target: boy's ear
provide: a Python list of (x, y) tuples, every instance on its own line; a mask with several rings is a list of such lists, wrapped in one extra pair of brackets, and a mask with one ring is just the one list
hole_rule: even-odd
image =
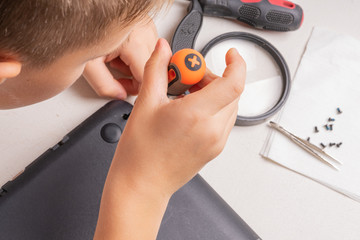
[(0, 57), (0, 83), (4, 80), (8, 78), (11, 78), (15, 77), (20, 73), (22, 65), (19, 61), (7, 59), (3, 60)]

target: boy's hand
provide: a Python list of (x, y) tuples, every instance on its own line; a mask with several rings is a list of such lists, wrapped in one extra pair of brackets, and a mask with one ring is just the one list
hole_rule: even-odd
[[(120, 99), (125, 99), (128, 94), (133, 95), (137, 94), (143, 78), (144, 67), (154, 49), (158, 37), (155, 25), (150, 18), (146, 18), (143, 23), (138, 26), (132, 31), (127, 39), (117, 50), (107, 56), (97, 58), (87, 63), (83, 75), (95, 91), (99, 96)], [(115, 79), (106, 65), (107, 63), (125, 76), (124, 78)]]
[(182, 98), (171, 100), (167, 97), (167, 86), (168, 80), (167, 67), (172, 54), (169, 46), (165, 40), (159, 39), (155, 49), (145, 68), (144, 81), (133, 110), (119, 143), (112, 167), (112, 172), (123, 176), (122, 179), (127, 179), (135, 189), (154, 191), (168, 197), (177, 190), (194, 176), (205, 164), (214, 158), (222, 151), (236, 118), (239, 98), (243, 90), (246, 70), (245, 62), (235, 49), (230, 49), (226, 55), (226, 62), (227, 66), (222, 77), (217, 76), (208, 71), (202, 82), (192, 89), (198, 90)]
[(173, 100), (168, 99), (167, 94), (168, 77), (167, 68), (172, 54), (169, 46), (165, 40), (160, 39), (151, 57), (145, 66), (144, 80), (138, 97), (128, 122), (121, 137), (105, 183), (96, 231), (94, 239), (155, 239), (168, 202), (172, 194), (187, 182), (209, 161), (220, 153), (235, 122), (239, 97), (243, 90), (245, 78), (245, 63), (238, 53), (233, 49), (228, 52), (226, 56), (227, 67), (222, 78), (208, 72), (202, 82), (193, 88), (193, 93), (184, 97)]

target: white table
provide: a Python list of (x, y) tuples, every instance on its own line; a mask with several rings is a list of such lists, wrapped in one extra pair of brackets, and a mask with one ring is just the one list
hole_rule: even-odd
[[(263, 159), (258, 155), (268, 133), (266, 123), (251, 127), (234, 127), (223, 153), (202, 170), (201, 174), (212, 186), (249, 225), (264, 239), (302, 239), (360, 239), (360, 203), (354, 201), (309, 179)], [(68, 132), (107, 102), (107, 100), (99, 99), (83, 79), (79, 79), (71, 88), (51, 99), (35, 105), (14, 110), (0, 111), (0, 185), (4, 184), (48, 148), (54, 145)], [(229, 20), (205, 17), (202, 29), (195, 48), (200, 50), (207, 41), (223, 32), (234, 31), (245, 31), (261, 36), (277, 47), (287, 61), (292, 75), (294, 75), (308, 39), (314, 26), (320, 26), (351, 35), (360, 39), (360, 13), (360, 1), (350, 0), (297, 0), (296, 2), (304, 8), (305, 18), (302, 28), (294, 32), (283, 33), (260, 31)], [(177, 25), (186, 13), (187, 2), (179, 2), (174, 4), (167, 14), (160, 14), (156, 21), (160, 36), (170, 40)]]

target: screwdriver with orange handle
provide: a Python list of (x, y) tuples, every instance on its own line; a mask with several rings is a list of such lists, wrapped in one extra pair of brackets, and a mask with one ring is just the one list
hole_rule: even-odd
[(184, 93), (192, 86), (201, 81), (204, 76), (206, 69), (206, 64), (202, 54), (195, 50), (190, 48), (186, 48), (178, 51), (171, 57), (170, 63), (168, 67), (168, 95), (175, 96), (180, 95)]

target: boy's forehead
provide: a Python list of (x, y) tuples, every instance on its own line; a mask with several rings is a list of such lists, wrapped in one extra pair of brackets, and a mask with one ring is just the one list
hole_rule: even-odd
[(98, 43), (88, 47), (87, 49), (92, 49), (97, 52), (97, 55), (92, 57), (94, 58), (109, 54), (116, 50), (129, 36), (133, 29), (140, 24), (141, 24), (141, 22), (137, 22), (127, 26), (117, 25), (110, 27), (107, 33), (103, 39)]
[[(52, 63), (50, 65), (46, 65), (40, 68), (41, 72), (49, 72), (58, 71), (58, 69), (65, 67), (63, 73), (65, 73), (65, 68), (67, 71), (75, 69), (89, 61), (99, 57), (105, 56), (117, 50), (121, 45), (128, 37), (131, 32), (136, 25), (132, 23), (132, 25), (123, 26), (119, 25), (109, 27), (106, 36), (97, 43), (93, 44), (77, 49), (66, 52)], [(30, 67), (25, 70), (32, 72), (37, 72), (39, 69)]]
[(127, 39), (134, 27), (134, 25), (122, 26), (113, 27), (109, 28), (108, 32), (107, 32), (106, 36), (97, 43), (92, 44), (79, 49), (71, 50), (67, 52), (61, 57), (56, 61), (54, 63), (44, 67), (43, 70), (47, 70), (51, 69), (60, 65), (70, 65), (69, 68), (76, 68), (78, 64), (83, 64), (90, 60), (110, 54), (118, 49), (125, 40)]

